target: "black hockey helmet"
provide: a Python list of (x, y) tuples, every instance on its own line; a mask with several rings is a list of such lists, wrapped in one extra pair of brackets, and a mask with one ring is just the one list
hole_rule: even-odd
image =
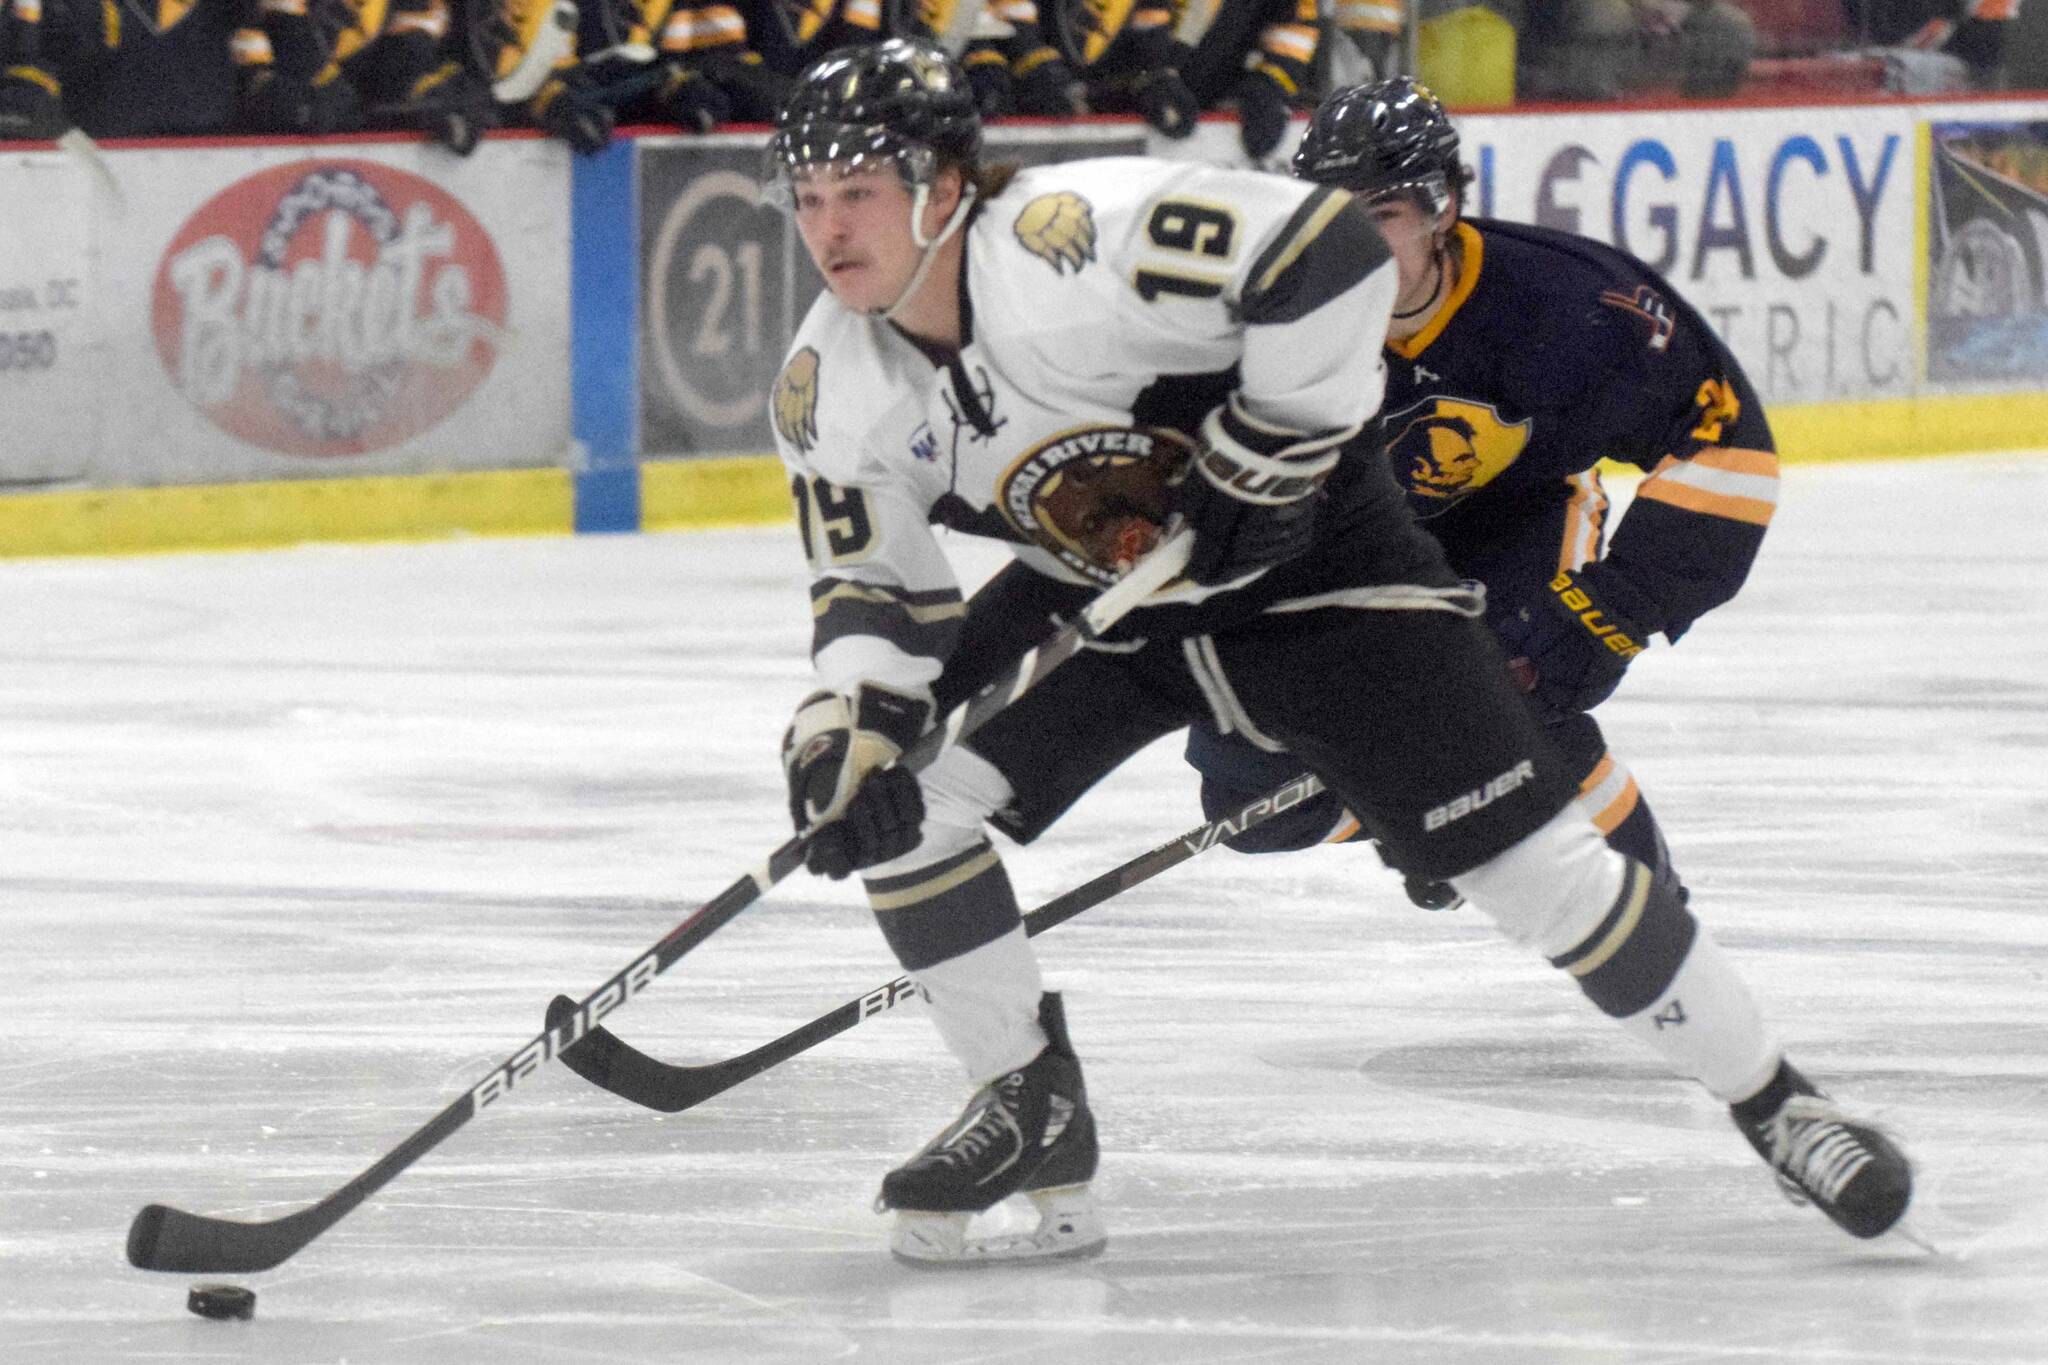
[(1459, 137), (1439, 99), (1427, 88), (1406, 75), (1337, 91), (1320, 103), (1291, 162), (1296, 178), (1344, 188), (1371, 199), (1405, 193), (1419, 196), (1434, 216), (1449, 205), (1452, 192), (1462, 190), (1471, 178), (1459, 160)]
[(981, 149), (982, 127), (978, 107), (964, 71), (945, 50), (927, 41), (899, 38), (834, 50), (804, 69), (782, 107), (770, 146), (770, 176), (783, 180), (801, 167), (832, 163), (854, 166), (879, 160), (893, 163), (911, 186), (928, 184), (941, 163), (973, 165)]

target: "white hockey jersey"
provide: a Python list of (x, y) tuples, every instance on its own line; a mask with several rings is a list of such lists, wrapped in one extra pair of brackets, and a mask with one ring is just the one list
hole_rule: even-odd
[(1110, 158), (1025, 169), (966, 228), (966, 344), (951, 364), (937, 365), (893, 327), (821, 295), (799, 331), (772, 394), (771, 415), (813, 571), (814, 659), (822, 686), (842, 691), (869, 679), (918, 696), (937, 677), (965, 611), (959, 588), (932, 523), (1004, 538), (1035, 570), (1085, 583), (1085, 568), (1031, 542), (1032, 494), (1064, 461), (1147, 436), (1132, 430), (1148, 397), (1186, 377), (1233, 371), (1242, 410), (1271, 427), (1318, 434), (1354, 429), (1378, 409), (1385, 381), (1380, 349), (1395, 291), (1394, 268), (1370, 222), (1344, 192), (1257, 172), (1139, 158)]

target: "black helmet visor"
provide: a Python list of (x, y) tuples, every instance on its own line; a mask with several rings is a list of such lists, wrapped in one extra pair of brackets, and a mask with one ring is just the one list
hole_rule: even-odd
[(884, 126), (805, 120), (777, 130), (771, 140), (763, 173), (763, 196), (769, 202), (788, 209), (793, 204), (792, 180), (799, 171), (829, 166), (842, 175), (884, 165), (893, 167), (910, 187), (930, 183), (936, 171), (936, 155), (930, 147), (905, 139)]

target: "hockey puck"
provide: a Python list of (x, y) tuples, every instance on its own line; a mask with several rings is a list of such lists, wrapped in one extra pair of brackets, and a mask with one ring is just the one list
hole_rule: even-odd
[(224, 1320), (251, 1320), (255, 1312), (256, 1296), (253, 1291), (237, 1285), (213, 1283), (196, 1285), (189, 1290), (186, 1306), (190, 1312), (206, 1318)]

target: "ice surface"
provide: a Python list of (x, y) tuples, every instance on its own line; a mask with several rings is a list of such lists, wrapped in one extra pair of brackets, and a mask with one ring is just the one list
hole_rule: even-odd
[[(261, 1297), (253, 1324), (200, 1321), (182, 1309), (188, 1280), (129, 1269), (122, 1238), (141, 1204), (268, 1218), (311, 1203), (374, 1162), (536, 1032), (549, 995), (588, 992), (785, 837), (775, 741), (806, 681), (803, 570), (788, 531), (302, 549), (258, 554), (0, 563), (0, 985), (11, 1026), (0, 1060), (0, 1362), (230, 1361), (450, 1365), (478, 1362), (1511, 1362), (1544, 1365), (2048, 1362), (2048, 458), (1792, 468), (1782, 510), (1748, 590), (1673, 650), (1653, 649), (1602, 716), (1668, 829), (1700, 910), (1738, 959), (1796, 1058), (1844, 1097), (1887, 1114), (1921, 1162), (1920, 1224), (1955, 1254), (1858, 1244), (1786, 1202), (1707, 1095), (1666, 1075), (1556, 974), (1501, 942), (1474, 913), (1419, 913), (1368, 853), (1340, 848), (1265, 860), (1214, 851), (1038, 940), (1068, 1006), (1104, 1128), (1108, 1254), (1080, 1265), (923, 1274), (893, 1264), (870, 1203), (880, 1174), (953, 1114), (963, 1092), (927, 1023), (905, 1006), (682, 1116), (645, 1114), (550, 1066), (277, 1271), (243, 1278)], [(895, 974), (856, 892), (799, 876), (738, 919), (611, 1020), (623, 1036), (674, 1060), (712, 1060), (761, 1043)], [(1041, 901), (1197, 822), (1193, 785), (1170, 743), (1145, 753), (1010, 865), (1026, 902)]]

